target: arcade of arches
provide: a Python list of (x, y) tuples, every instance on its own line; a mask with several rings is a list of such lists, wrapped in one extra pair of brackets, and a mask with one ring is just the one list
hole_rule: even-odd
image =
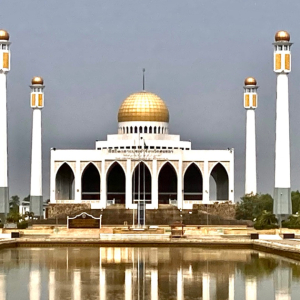
[[(169, 204), (171, 200), (178, 200), (178, 178), (177, 173), (174, 167), (170, 162), (166, 162), (158, 172), (157, 182), (158, 194), (158, 204)], [(109, 168), (106, 175), (106, 192), (107, 200), (114, 200), (114, 204), (125, 204), (126, 192), (126, 175), (124, 169), (118, 162), (114, 162)], [(147, 203), (151, 203), (154, 182), (149, 168), (143, 161), (136, 165), (132, 174), (131, 184), (132, 190), (132, 204), (138, 198), (147, 200)], [(186, 201), (201, 201), (203, 198), (203, 178), (201, 170), (195, 163), (191, 163), (184, 172), (182, 188), (183, 198)], [(81, 179), (81, 200), (101, 200), (101, 180), (99, 171), (93, 163), (89, 163), (82, 172)], [(59, 168), (56, 174), (55, 182), (56, 188), (55, 190), (56, 200), (75, 200), (75, 179), (73, 170), (68, 163), (63, 163)], [(210, 172), (210, 181), (209, 188), (210, 200), (228, 200), (229, 194), (229, 180), (227, 171), (221, 163), (217, 163)]]

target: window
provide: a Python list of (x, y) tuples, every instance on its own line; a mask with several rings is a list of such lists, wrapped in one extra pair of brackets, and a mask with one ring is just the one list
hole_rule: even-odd
[(134, 133), (137, 133), (137, 127), (134, 128)]
[(157, 129), (155, 125), (154, 130), (154, 134), (156, 134), (156, 129)]
[(139, 129), (139, 133), (142, 133), (143, 131), (142, 126), (140, 126)]
[(158, 134), (160, 134), (160, 127), (158, 127)]
[(130, 127), (130, 132), (132, 135), (133, 131), (133, 127)]
[(149, 129), (149, 133), (152, 134), (152, 126), (150, 126)]
[(144, 133), (147, 133), (147, 127), (145, 125), (144, 129)]

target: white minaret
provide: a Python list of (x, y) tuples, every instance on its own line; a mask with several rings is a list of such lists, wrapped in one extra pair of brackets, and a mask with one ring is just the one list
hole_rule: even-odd
[(255, 110), (257, 106), (257, 91), (258, 87), (255, 78), (251, 77), (245, 78), (244, 95), (244, 107), (246, 110), (246, 152), (245, 175), (245, 194), (251, 194), (255, 195), (257, 192), (257, 183), (256, 160), (256, 137), (255, 114)]
[(35, 216), (42, 218), (43, 216), (43, 207), (42, 184), (42, 137), (41, 132), (42, 126), (41, 113), (44, 106), (44, 83), (42, 77), (35, 77), (32, 79), (30, 105), (33, 110), (32, 137), (32, 145), (31, 168), (31, 174), (30, 197), (30, 211), (34, 213)]
[(290, 182), (290, 148), (289, 125), (289, 104), (288, 81), (288, 75), (291, 70), (291, 50), (290, 35), (285, 31), (280, 31), (275, 34), (274, 53), (274, 71), (277, 75), (277, 88), (276, 111), (276, 131), (275, 154), (275, 178), (274, 201), (274, 207), (273, 211), (279, 220), (280, 221), (288, 216), (292, 213)]
[(0, 30), (0, 217), (4, 222), (6, 215), (9, 211), (8, 178), (8, 162), (7, 139), (7, 87), (6, 76), (10, 69), (10, 47), (9, 36), (8, 32), (4, 30)]

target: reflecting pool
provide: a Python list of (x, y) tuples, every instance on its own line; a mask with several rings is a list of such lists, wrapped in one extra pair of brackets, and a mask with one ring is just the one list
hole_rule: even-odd
[(186, 299), (219, 300), (272, 300), (300, 299), (300, 262), (249, 250), (227, 250), (179, 247), (163, 248), (93, 247), (69, 248), (23, 248), (5, 249), (0, 251), (0, 300), (11, 300), (71, 299), (132, 300), (142, 300), (146, 299), (157, 300), (173, 299), (180, 300)]

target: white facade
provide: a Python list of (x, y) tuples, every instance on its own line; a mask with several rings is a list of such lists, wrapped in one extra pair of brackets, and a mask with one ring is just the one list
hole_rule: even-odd
[[(133, 198), (146, 199), (147, 209), (157, 209), (160, 204), (174, 204), (180, 209), (191, 209), (193, 205), (202, 203), (207, 204), (217, 201), (234, 201), (234, 149), (220, 150), (191, 150), (191, 141), (181, 141), (179, 135), (169, 135), (168, 122), (153, 122), (135, 121), (133, 122), (119, 122), (118, 134), (108, 135), (106, 141), (96, 141), (95, 149), (87, 150), (65, 150), (51, 149), (51, 162), (50, 203), (91, 203), (92, 208), (105, 208), (109, 205), (116, 204), (122, 204), (127, 208), (132, 209), (138, 207)], [(210, 194), (210, 179), (212, 175), (216, 186), (214, 192)], [(114, 167), (120, 171), (118, 176), (117, 172), (115, 179), (111, 179)], [(117, 185), (116, 192), (112, 191), (114, 184), (118, 185), (122, 182), (123, 187)], [(93, 177), (98, 181), (91, 188)]]

